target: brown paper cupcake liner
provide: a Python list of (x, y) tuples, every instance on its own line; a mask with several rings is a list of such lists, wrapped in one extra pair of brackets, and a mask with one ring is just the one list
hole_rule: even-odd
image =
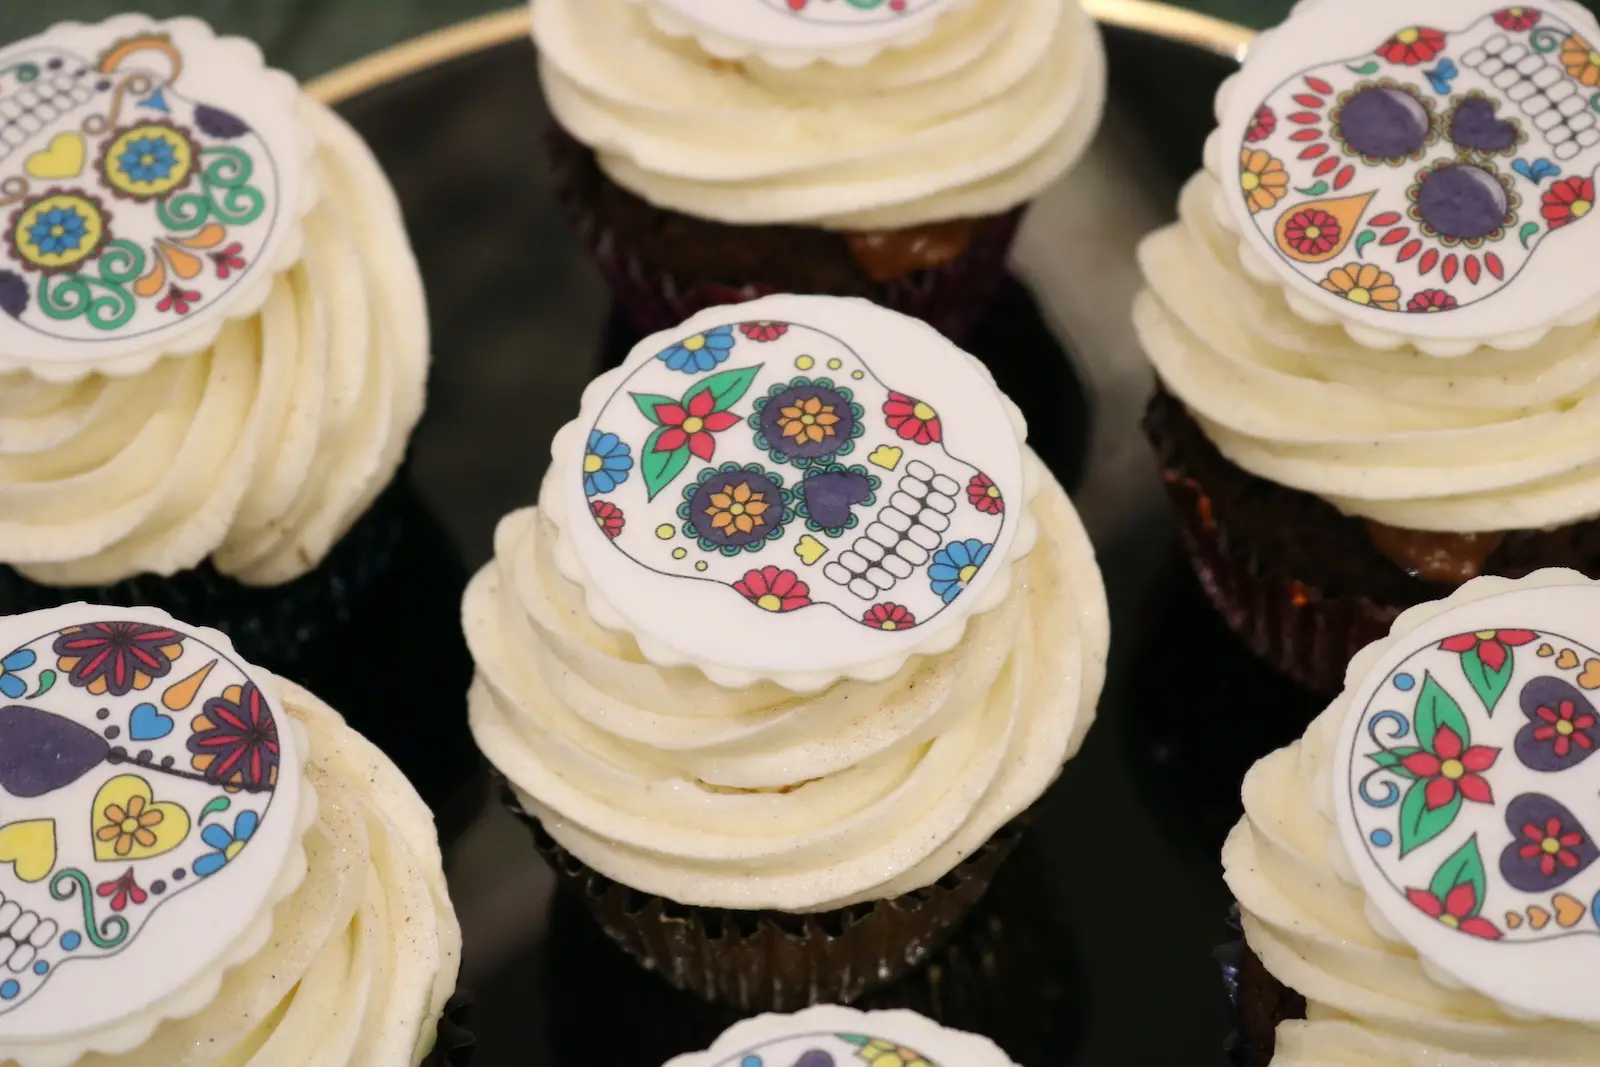
[(945, 942), (986, 891), (994, 875), (1021, 837), (1023, 819), (1015, 820), (934, 885), (890, 900), (864, 903), (824, 913), (793, 914), (771, 911), (748, 912), (684, 905), (622, 886), (588, 867), (549, 836), (536, 817), (524, 812), (510, 787), (503, 787), (504, 804), (531, 830), (535, 846), (555, 870), (564, 888), (583, 902), (609, 938), (672, 985), (707, 1000), (731, 1004), (745, 1011), (793, 1012), (816, 1003), (848, 1003), (903, 976), (924, 962)]
[(466, 1067), (471, 1060), (476, 1041), (474, 1035), (467, 1029), (473, 998), (470, 992), (458, 990), (450, 999), (438, 1024), (436, 1044), (423, 1061), (421, 1067)]
[[(674, 327), (706, 308), (745, 302), (788, 290), (768, 278), (754, 276), (731, 282), (684, 276), (646, 263), (597, 218), (583, 192), (584, 182), (577, 176), (585, 167), (593, 168), (592, 152), (557, 129), (548, 138), (557, 199), (630, 322), (645, 335)], [(1005, 279), (1007, 261), (1026, 209), (1026, 204), (1003, 214), (978, 219), (969, 246), (956, 260), (938, 268), (918, 270), (902, 280), (861, 285), (850, 291), (826, 291), (824, 295), (863, 296), (880, 305), (925, 321), (958, 344), (970, 336), (994, 303)], [(743, 228), (728, 226), (731, 235)]]
[(1305, 998), (1270, 974), (1245, 941), (1236, 904), (1229, 918), (1229, 928), (1236, 938), (1218, 947), (1215, 955), (1221, 969), (1235, 1026), (1224, 1046), (1231, 1067), (1269, 1067), (1276, 1051), (1276, 1030), (1281, 1021), (1306, 1019), (1307, 1009)]

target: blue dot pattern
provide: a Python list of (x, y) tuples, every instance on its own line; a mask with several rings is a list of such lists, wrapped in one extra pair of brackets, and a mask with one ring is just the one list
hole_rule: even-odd
[(20, 986), (15, 980), (8, 980), (0, 985), (0, 999), (10, 1000), (15, 998), (20, 991)]
[(740, 1067), (762, 1067), (763, 1062), (760, 1056), (751, 1054), (744, 1057), (740, 1063)]
[(81, 935), (75, 931), (69, 931), (62, 935), (60, 941), (61, 947), (67, 951), (77, 950), (81, 943)]
[(37, 975), (42, 976), (49, 972), (50, 966), (47, 962), (41, 960), (35, 963), (33, 969), (33, 973)]
[(1397, 689), (1403, 692), (1411, 690), (1415, 684), (1415, 678), (1411, 675), (1406, 673), (1402, 673), (1395, 676), (1393, 683)]
[(1382, 828), (1373, 831), (1370, 838), (1374, 845), (1381, 848), (1387, 847), (1391, 844), (1393, 839), (1391, 833), (1387, 830)]

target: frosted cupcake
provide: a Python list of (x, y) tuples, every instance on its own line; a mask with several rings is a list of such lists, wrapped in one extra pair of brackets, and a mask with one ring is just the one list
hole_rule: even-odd
[(387, 1067), (464, 1063), (463, 1037), (442, 1019), (456, 979), (461, 935), (448, 898), (430, 813), (396, 768), (315, 696), (243, 661), (221, 633), (178, 623), (160, 612), (77, 604), (0, 619), (0, 750), (0, 789), (7, 797), (0, 837), (0, 1062), (18, 1067), (160, 1064), (310, 1064)]
[(665, 1067), (757, 1067), (769, 1063), (811, 1067), (845, 1067), (856, 1063), (873, 1064), (883, 1060), (885, 1067), (913, 1067), (924, 1064), (959, 1064), (965, 1067), (1016, 1067), (1003, 1051), (987, 1038), (946, 1028), (912, 1011), (865, 1012), (834, 1005), (823, 1005), (788, 1015), (766, 1015), (740, 1022), (721, 1035), (709, 1050), (675, 1057)]
[(0, 51), (0, 533), (0, 604), (13, 610), (82, 598), (117, 603), (154, 603), (227, 630), (279, 665), (359, 597), (392, 550), (396, 536), (393, 500), (361, 521), (396, 473), (422, 407), (428, 352), (425, 300), (394, 196), (369, 151), (350, 127), (264, 63), (254, 44), (216, 36), (199, 21), (123, 16), (98, 25), (65, 24)]
[(1600, 246), (1600, 226), (1588, 219), (1600, 155), (1600, 119), (1592, 98), (1600, 25), (1579, 5), (1310, 0), (1254, 46), (1242, 72), (1223, 87), (1205, 169), (1183, 191), (1179, 223), (1148, 238), (1139, 253), (1150, 289), (1139, 297), (1134, 318), (1162, 385), (1146, 419), (1204, 585), (1233, 626), (1268, 660), (1321, 692), (1337, 691), (1350, 655), (1383, 633), (1402, 608), (1439, 597), (1478, 573), (1518, 576), (1552, 564), (1600, 575), (1600, 447), (1591, 410), (1600, 369), (1595, 343), (1600, 284), (1586, 265)]
[(909, 3), (752, 0), (538, 0), (532, 14), (545, 92), (557, 123), (555, 159), (560, 193), (623, 307), (641, 331), (663, 330), (708, 307), (784, 291), (859, 296), (925, 319), (957, 339), (971, 330), (996, 293), (1026, 203), (1073, 166), (1097, 127), (1105, 93), (1105, 61), (1096, 27), (1075, 0), (915, 0)]
[(507, 515), (497, 530), (495, 559), (468, 587), (464, 626), (479, 671), (469, 700), (472, 731), (528, 816), (545, 851), (618, 941), (678, 985), (752, 1009), (853, 997), (921, 960), (976, 900), (1016, 836), (1011, 826), (1053, 780), (1087, 732), (1103, 679), (1108, 626), (1103, 590), (1090, 546), (1066, 494), (1026, 447), (1021, 417), (980, 365), (921, 323), (856, 299), (780, 296), (707, 312), (646, 342), (586, 390), (580, 416), (558, 434), (538, 506)]
[[(1546, 570), (1517, 581), (1486, 577), (1470, 581), (1448, 599), (1402, 613), (1390, 637), (1364, 650), (1351, 665), (1347, 688), (1298, 743), (1259, 762), (1244, 782), (1245, 817), (1228, 841), (1223, 857), (1229, 886), (1238, 897), (1250, 950), (1239, 986), (1246, 1031), (1261, 1067), (1540, 1064), (1593, 1062), (1600, 1053), (1600, 1011), (1589, 992), (1600, 973), (1594, 949), (1600, 934), (1600, 852), (1594, 843), (1593, 756), (1600, 739), (1594, 692), (1600, 685), (1600, 634), (1595, 625), (1600, 586), (1573, 571)], [(1272, 1033), (1272, 1015), (1287, 1017)]]

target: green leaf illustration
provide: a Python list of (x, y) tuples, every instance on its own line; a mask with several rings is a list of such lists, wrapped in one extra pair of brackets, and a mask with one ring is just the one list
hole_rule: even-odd
[(656, 394), (643, 394), (636, 393), (630, 394), (636, 405), (645, 418), (654, 424), (661, 425), (661, 420), (656, 414), (656, 408), (661, 405), (679, 405), (679, 401), (673, 398)]
[(652, 500), (680, 474), (688, 464), (690, 456), (687, 444), (675, 450), (666, 452), (656, 451), (655, 446), (668, 427), (660, 427), (649, 436), (644, 444), (641, 459), (641, 467), (648, 492), (648, 498)]
[(1504, 659), (1498, 671), (1489, 668), (1480, 657), (1481, 645), (1460, 654), (1463, 670), (1469, 682), (1491, 716), (1495, 712), (1497, 703), (1508, 687), (1513, 671), (1514, 658), (1504, 645), (1499, 646), (1504, 650)]
[(1358, 235), (1355, 241), (1355, 250), (1358, 257), (1361, 255), (1365, 247), (1377, 239), (1377, 235), (1375, 231), (1367, 230)]
[(1528, 248), (1530, 238), (1537, 234), (1541, 228), (1539, 224), (1534, 222), (1527, 222), (1521, 229), (1519, 235), (1522, 244), (1524, 248)]
[[(712, 410), (720, 412), (729, 409), (745, 395), (763, 365), (759, 365), (721, 372), (703, 380), (692, 392), (697, 393), (702, 389), (711, 389), (715, 402)], [(689, 400), (686, 393), (685, 404)]]
[(1380, 766), (1400, 776), (1416, 780), (1416, 775), (1402, 765), (1402, 761), (1408, 757), (1423, 751), (1420, 747), (1412, 746), (1371, 753), (1368, 757)]
[(1475, 904), (1467, 917), (1475, 917), (1480, 914), (1486, 895), (1486, 875), (1476, 836), (1474, 834), (1462, 847), (1445, 861), (1434, 875), (1429, 887), (1430, 891), (1442, 902), (1453, 889), (1463, 885), (1470, 885), (1474, 888)]
[(1303, 189), (1296, 189), (1299, 194), (1310, 196), (1319, 196), (1325, 194), (1329, 188), (1326, 182), (1320, 181), (1311, 186)]
[(37, 686), (33, 693), (29, 694), (28, 699), (36, 698), (49, 691), (54, 685), (57, 680), (56, 672), (46, 668), (39, 675)]
[(1348, 69), (1353, 72), (1360, 75), (1370, 75), (1374, 73), (1380, 68), (1376, 61), (1370, 61), (1359, 66), (1349, 66)]
[(1463, 803), (1462, 795), (1458, 790), (1449, 802), (1437, 809), (1429, 809), (1426, 800), (1427, 783), (1418, 781), (1409, 788), (1402, 802), (1399, 821), (1401, 852), (1402, 857), (1433, 840), (1446, 830), (1454, 821)]
[(1464, 746), (1470, 746), (1471, 739), (1469, 723), (1459, 706), (1449, 693), (1432, 678), (1431, 673), (1426, 673), (1417, 702), (1414, 719), (1418, 739), (1424, 748), (1431, 752), (1435, 751), (1434, 739), (1440, 727), (1447, 726), (1457, 734)]
[(226, 811), (231, 803), (228, 797), (217, 797), (209, 801), (202, 809), (197, 822), (203, 824), (209, 815)]

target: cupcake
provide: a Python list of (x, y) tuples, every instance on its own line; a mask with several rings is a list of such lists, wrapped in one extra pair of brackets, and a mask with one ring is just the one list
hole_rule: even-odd
[(552, 155), (560, 197), (624, 309), (641, 332), (665, 330), (706, 308), (779, 292), (858, 296), (924, 319), (958, 340), (972, 329), (997, 291), (1026, 204), (1071, 167), (1085, 149), (1099, 121), (1105, 93), (1105, 64), (1097, 29), (1076, 0), (747, 1), (743, 0), (539, 0), (532, 8), (543, 83), (555, 123)]
[(1367, 1065), (1589, 1063), (1600, 1057), (1600, 1008), (1592, 997), (1600, 890), (1592, 757), (1600, 743), (1594, 691), (1600, 684), (1600, 585), (1571, 570), (1544, 570), (1519, 580), (1488, 577), (1471, 580), (1445, 600), (1406, 610), (1388, 637), (1356, 656), (1344, 691), (1298, 742), (1258, 763), (1244, 782), (1245, 815), (1222, 854), (1229, 885), (1239, 900), (1249, 950), (1238, 975), (1243, 1028), (1258, 1067), (1357, 1063)]
[(943, 1063), (974, 1067), (1016, 1067), (1003, 1051), (987, 1038), (942, 1027), (925, 1017), (909, 1011), (864, 1012), (836, 1005), (821, 1005), (790, 1015), (769, 1014), (740, 1022), (721, 1035), (709, 1050), (674, 1057), (665, 1067), (759, 1067), (765, 1063), (812, 1067), (845, 1067), (876, 1064), (886, 1067), (913, 1067)]
[(580, 417), (558, 433), (538, 506), (509, 514), (496, 530), (495, 558), (468, 585), (463, 622), (478, 671), (469, 700), (472, 731), (562, 878), (590, 907), (611, 937), (678, 986), (755, 1011), (854, 998), (923, 960), (979, 897), (1020, 831), (1018, 820), (1081, 745), (1103, 681), (1108, 625), (1103, 589), (1087, 537), (1064, 491), (1024, 445), (1024, 424), (981, 365), (922, 323), (859, 300), (785, 295), (701, 313), (675, 330), (651, 337), (585, 391)]
[(1476, 0), (1444, 5), (1414, 0), (1309, 0), (1253, 47), (1242, 71), (1223, 86), (1205, 168), (1183, 190), (1178, 223), (1147, 238), (1139, 252), (1148, 287), (1136, 300), (1135, 323), (1161, 383), (1146, 420), (1194, 562), (1212, 600), (1258, 654), (1321, 693), (1338, 691), (1348, 659), (1410, 606), (1440, 597), (1479, 573), (1518, 576), (1552, 565), (1600, 574), (1600, 439), (1592, 432), (1600, 278), (1583, 266), (1600, 246), (1600, 222), (1587, 220), (1600, 153), (1600, 118), (1589, 104), (1600, 69), (1591, 63), (1600, 27), (1584, 8), (1560, 1), (1529, 9)]
[(462, 1036), (443, 1015), (456, 979), (461, 936), (447, 893), (430, 813), (394, 766), (312, 694), (246, 663), (221, 633), (184, 624), (156, 611), (75, 604), (1, 619), (0, 789), (6, 796), (0, 835), (0, 946), (7, 954), (0, 982), (0, 1063), (22, 1067), (155, 1064), (329, 1064), (392, 1067), (464, 1063)]
[(97, 25), (63, 24), (0, 53), (0, 488), (0, 610), (17, 611), (84, 599), (128, 605), (148, 603), (229, 632), (249, 654), (277, 667), (290, 665), (377, 582), (400, 537), (401, 488), (390, 486), (421, 410), (429, 351), (425, 301), (396, 200), (370, 152), (348, 125), (302, 93), (287, 75), (267, 68), (254, 44), (215, 35), (197, 20), (121, 16)]

